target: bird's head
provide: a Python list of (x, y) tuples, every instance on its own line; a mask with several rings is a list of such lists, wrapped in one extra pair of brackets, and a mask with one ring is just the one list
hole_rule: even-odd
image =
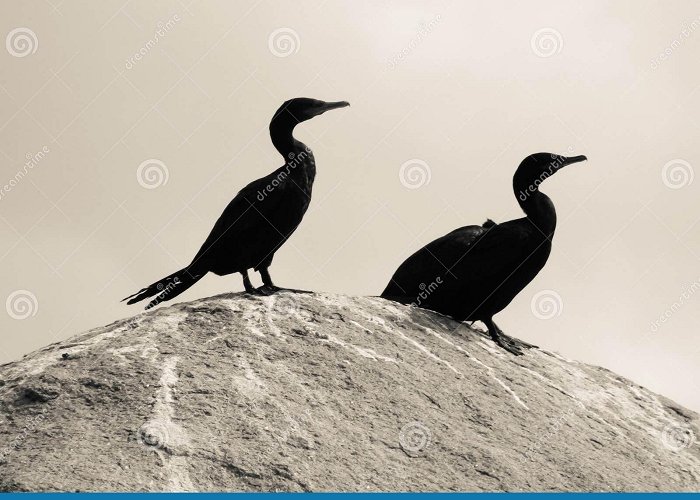
[(277, 119), (284, 121), (290, 121), (295, 124), (297, 124), (322, 114), (330, 110), (345, 107), (351, 105), (345, 101), (327, 102), (310, 98), (293, 98), (283, 103), (274, 116), (273, 121)]
[(528, 156), (522, 161), (515, 174), (513, 180), (513, 184), (515, 192), (521, 199), (521, 201), (525, 201), (529, 193), (533, 193), (538, 190), (539, 185), (545, 180), (567, 165), (587, 160), (587, 157), (583, 155), (568, 157), (546, 152), (544, 153), (536, 153)]

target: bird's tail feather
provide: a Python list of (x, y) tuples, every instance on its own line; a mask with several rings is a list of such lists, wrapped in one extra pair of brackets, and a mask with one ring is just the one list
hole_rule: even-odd
[(158, 281), (121, 300), (128, 301), (127, 304), (133, 304), (147, 298), (157, 296), (144, 308), (147, 310), (162, 302), (170, 300), (181, 294), (203, 277), (205, 273), (196, 273), (187, 268), (184, 268)]

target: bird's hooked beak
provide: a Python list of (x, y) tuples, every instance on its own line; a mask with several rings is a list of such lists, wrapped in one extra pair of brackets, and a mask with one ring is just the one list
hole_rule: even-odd
[(326, 102), (320, 106), (315, 114), (317, 116), (326, 112), (327, 111), (344, 107), (351, 106), (347, 101), (337, 101), (335, 102)]
[(585, 155), (578, 155), (580, 156), (568, 157), (563, 158), (563, 159), (561, 163), (561, 167), (569, 165), (575, 163), (585, 161), (588, 159)]

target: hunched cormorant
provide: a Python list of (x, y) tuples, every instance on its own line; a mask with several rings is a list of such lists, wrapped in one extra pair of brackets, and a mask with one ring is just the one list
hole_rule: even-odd
[[(333, 109), (349, 106), (346, 101), (328, 102), (306, 98), (295, 98), (285, 102), (274, 114), (269, 127), (273, 145), (284, 158), (286, 163), (270, 174), (252, 182), (242, 189), (225, 209), (202, 246), (189, 265), (124, 299), (129, 305), (157, 295), (146, 307), (147, 309), (178, 296), (206, 274), (212, 272), (220, 276), (238, 272), (242, 274), (245, 290), (249, 293), (271, 294), (280, 289), (273, 284), (268, 269), (273, 259), (274, 254), (295, 230), (301, 221), (309, 205), (316, 168), (312, 151), (304, 144), (293, 137), (293, 129), (298, 124)], [(250, 268), (260, 272), (264, 285), (257, 290), (252, 286), (248, 273)]]
[(499, 346), (516, 355), (522, 354), (520, 347), (535, 347), (506, 336), (493, 321), (492, 317), (507, 306), (512, 300), (542, 269), (548, 258), (556, 225), (556, 213), (552, 200), (538, 189), (540, 183), (567, 165), (586, 160), (585, 156), (566, 157), (547, 153), (538, 153), (529, 156), (522, 161), (513, 178), (513, 190), (526, 217), (497, 224), (489, 219), (482, 226), (470, 225), (455, 230), (431, 242), (405, 260), (394, 274), (381, 296), (405, 304), (410, 303), (448, 315), (461, 322), (480, 320), (487, 326), (490, 336)]

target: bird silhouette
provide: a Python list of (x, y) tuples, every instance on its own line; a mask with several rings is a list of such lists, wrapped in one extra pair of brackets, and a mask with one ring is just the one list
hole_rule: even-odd
[(535, 278), (549, 257), (556, 225), (556, 213), (552, 200), (538, 189), (541, 183), (567, 165), (586, 160), (585, 156), (566, 157), (548, 153), (538, 153), (529, 156), (522, 161), (513, 178), (513, 191), (526, 217), (497, 224), (489, 219), (482, 226), (472, 225), (459, 228), (431, 242), (406, 259), (396, 271), (381, 296), (402, 303), (409, 303), (449, 315), (459, 322), (480, 320), (487, 326), (490, 336), (497, 345), (516, 355), (522, 354), (522, 349), (533, 346), (506, 336), (493, 321), (493, 316), (505, 308), (522, 289)]
[[(227, 206), (215, 224), (209, 235), (189, 265), (125, 298), (131, 304), (156, 296), (146, 307), (147, 309), (178, 296), (209, 272), (221, 276), (233, 273), (242, 273), (244, 289), (249, 293), (270, 294), (280, 289), (273, 284), (269, 269), (275, 253), (297, 228), (309, 206), (316, 169), (313, 153), (307, 146), (293, 137), (293, 131), (296, 125), (333, 109), (349, 106), (346, 101), (328, 102), (307, 98), (295, 98), (285, 102), (274, 114), (269, 127), (273, 145), (284, 158), (285, 164), (270, 174), (245, 186)], [(252, 286), (248, 273), (249, 268), (259, 271), (264, 285), (257, 289)]]

